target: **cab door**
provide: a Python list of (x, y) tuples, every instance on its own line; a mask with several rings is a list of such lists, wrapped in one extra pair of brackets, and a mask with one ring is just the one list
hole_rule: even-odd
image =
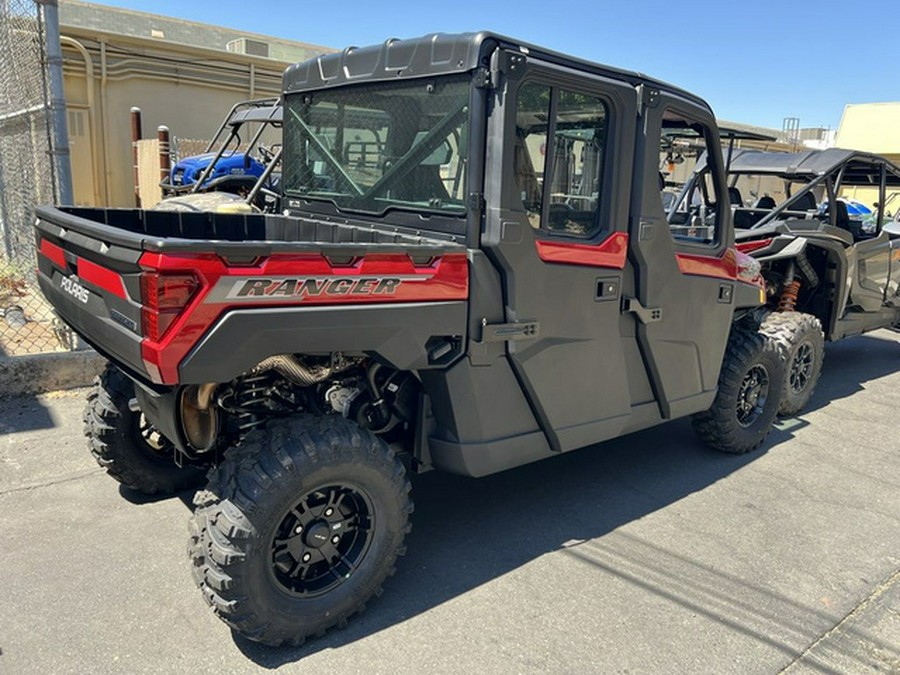
[[(893, 241), (882, 227), (883, 207), (876, 208), (874, 234), (863, 233), (861, 222), (850, 229), (854, 234), (853, 254), (850, 258), (850, 277), (849, 304), (861, 308), (866, 312), (875, 313), (880, 312), (888, 301), (890, 285)], [(870, 181), (878, 185), (877, 199), (879, 204), (884, 204), (889, 170), (883, 159), (877, 158), (853, 159), (841, 169), (841, 175), (854, 177), (853, 184)], [(837, 190), (842, 186), (839, 182)]]
[[(637, 323), (637, 338), (659, 406), (660, 415), (666, 420), (709, 408), (715, 396), (719, 372), (733, 316), (737, 270), (720, 143), (711, 110), (695, 101), (645, 85), (641, 87), (643, 112), (637, 138), (637, 156), (629, 226), (629, 253), (634, 266), (635, 292), (626, 302)], [(692, 194), (685, 195), (683, 201), (665, 214), (659, 192), (661, 148), (669, 148), (688, 162), (707, 150), (709, 170)]]
[(487, 135), (483, 247), (501, 275), (504, 288), (505, 324), (483, 326), (485, 340), (505, 339), (507, 356), (552, 449), (562, 452), (620, 434), (628, 422), (633, 399), (652, 397), (646, 382), (633, 388), (626, 362), (639, 360), (634, 339), (622, 341), (621, 298), (633, 288), (627, 260), (628, 198), (632, 173), (636, 107), (635, 88), (610, 76), (590, 75), (515, 52), (500, 51), (495, 54), (494, 71), (502, 73), (502, 81), (494, 94)]
[(881, 229), (875, 237), (857, 242), (854, 246), (856, 259), (855, 272), (850, 289), (850, 304), (856, 305), (869, 312), (876, 312), (882, 309), (886, 299), (889, 283), (892, 247), (892, 242), (887, 232)]

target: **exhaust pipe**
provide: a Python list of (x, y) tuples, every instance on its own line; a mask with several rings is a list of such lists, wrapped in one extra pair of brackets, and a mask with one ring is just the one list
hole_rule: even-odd
[(251, 374), (258, 374), (270, 370), (274, 370), (296, 384), (303, 386), (309, 386), (323, 381), (332, 375), (335, 369), (331, 366), (322, 366), (310, 367), (297, 358), (291, 355), (277, 355), (266, 358), (250, 371)]
[(188, 442), (192, 449), (198, 452), (205, 452), (211, 449), (215, 443), (218, 431), (218, 416), (216, 408), (212, 406), (213, 396), (217, 383), (207, 383), (199, 386), (195, 385), (184, 388), (181, 393), (180, 408), (182, 429)]

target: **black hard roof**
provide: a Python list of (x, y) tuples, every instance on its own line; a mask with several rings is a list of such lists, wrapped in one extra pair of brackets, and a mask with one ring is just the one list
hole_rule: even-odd
[(763, 174), (781, 177), (788, 180), (809, 181), (821, 176), (831, 173), (844, 166), (843, 184), (870, 184), (872, 171), (883, 163), (887, 168), (887, 181), (889, 185), (900, 185), (900, 168), (884, 158), (875, 154), (837, 148), (823, 150), (810, 150), (794, 153), (767, 152), (744, 149), (734, 149), (729, 174)]
[(282, 109), (280, 104), (261, 107), (255, 107), (236, 111), (229, 119), (229, 124), (233, 126), (239, 125), (250, 122), (261, 122), (278, 123), (282, 122)]
[(777, 141), (777, 137), (773, 135), (750, 130), (746, 128), (741, 128), (720, 124), (718, 126), (720, 135), (722, 139), (746, 140), (750, 140), (772, 142)]
[(353, 82), (421, 77), (440, 74), (461, 73), (489, 65), (483, 61), (497, 47), (516, 51), (552, 63), (594, 74), (628, 82), (633, 85), (647, 84), (678, 95), (708, 109), (708, 104), (696, 95), (640, 73), (603, 65), (563, 54), (494, 33), (482, 32), (451, 34), (436, 33), (413, 39), (390, 39), (381, 44), (363, 47), (349, 47), (340, 52), (322, 55), (288, 67), (284, 74), (283, 89), (285, 94), (341, 85)]

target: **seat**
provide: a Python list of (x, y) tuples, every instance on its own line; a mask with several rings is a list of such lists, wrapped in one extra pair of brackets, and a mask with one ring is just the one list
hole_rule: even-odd
[(768, 195), (764, 195), (758, 199), (754, 207), (756, 209), (774, 209), (776, 205), (775, 199)]
[(764, 217), (769, 213), (765, 210), (761, 211), (742, 207), (734, 209), (733, 216), (734, 227), (738, 229), (750, 229)]
[(410, 170), (407, 177), (402, 180), (402, 187), (398, 186), (398, 197), (418, 201), (426, 201), (436, 200), (442, 203), (449, 202), (449, 195), (441, 178), (439, 165), (423, 163)]
[[(835, 202), (834, 226), (850, 234), (851, 243), (857, 240), (860, 234), (858, 227), (854, 228), (853, 223), (849, 217), (846, 204), (839, 200)], [(831, 207), (831, 202), (825, 204), (822, 214), (826, 219), (826, 223), (830, 223)]]
[(729, 199), (731, 206), (739, 208), (743, 207), (743, 203), (741, 194), (738, 188), (734, 186), (730, 186), (732, 187), (728, 187), (728, 193)]
[(529, 221), (534, 228), (540, 227), (540, 215), (542, 203), (542, 187), (535, 170), (525, 139), (524, 133), (517, 133), (514, 149), (514, 172), (516, 183), (522, 199), (524, 209), (530, 214)]
[(806, 192), (796, 201), (791, 205), (789, 210), (801, 212), (812, 211), (818, 209), (814, 195), (810, 192)]
[[(835, 226), (850, 231), (851, 229), (851, 225), (849, 215), (846, 204), (842, 201), (839, 200), (835, 202)], [(831, 209), (832, 205), (829, 203), (826, 207), (824, 213), (830, 216)]]

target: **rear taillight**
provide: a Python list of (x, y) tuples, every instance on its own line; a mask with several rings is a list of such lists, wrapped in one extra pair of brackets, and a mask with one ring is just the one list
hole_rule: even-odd
[(736, 252), (737, 275), (737, 280), (764, 287), (763, 278), (761, 272), (761, 266), (758, 261), (740, 250)]
[(157, 272), (145, 272), (141, 274), (142, 330), (144, 337), (157, 343), (175, 321), (183, 309), (187, 307), (200, 285), (198, 279), (192, 274), (164, 274)]

